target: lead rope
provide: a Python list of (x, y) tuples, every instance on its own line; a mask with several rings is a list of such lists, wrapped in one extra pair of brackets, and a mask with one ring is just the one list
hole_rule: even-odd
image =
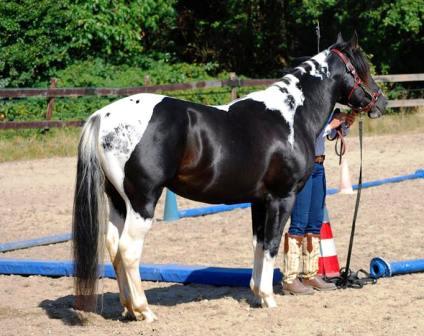
[[(336, 154), (339, 158), (339, 166), (340, 166), (342, 162), (342, 158), (346, 151), (346, 144), (344, 138), (343, 133), (341, 129), (342, 126), (340, 126), (336, 129), (335, 144), (335, 152)], [(338, 146), (339, 142), (340, 139), (340, 146)]]
[[(329, 141), (335, 141), (335, 152), (336, 154), (339, 158), (339, 166), (340, 166), (342, 162), (342, 158), (346, 151), (346, 144), (344, 138), (342, 129), (342, 125), (341, 125), (335, 129), (336, 132), (334, 137), (331, 137), (331, 133), (326, 136)], [(340, 113), (340, 109), (336, 108), (333, 113), (334, 114)]]
[(335, 284), (339, 288), (345, 289), (348, 288), (362, 288), (366, 284), (370, 283), (373, 284), (377, 283), (377, 279), (371, 278), (368, 272), (362, 269), (358, 270), (357, 272), (353, 272), (350, 268), (350, 264), (353, 245), (357, 216), (359, 208), (362, 186), (362, 163), (363, 159), (362, 154), (363, 123), (362, 114), (360, 114), (358, 126), (359, 130), (360, 158), (360, 165), (359, 174), (358, 185), (355, 208), (353, 218), (348, 251), (346, 263), (345, 267), (340, 269), (341, 274), (339, 277), (325, 278), (326, 280)]

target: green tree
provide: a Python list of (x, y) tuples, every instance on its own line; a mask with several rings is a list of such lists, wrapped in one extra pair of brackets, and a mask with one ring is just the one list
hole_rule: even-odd
[(103, 57), (113, 63), (124, 62), (132, 59), (147, 48), (160, 47), (160, 40), (164, 38), (161, 32), (166, 31), (165, 27), (172, 27), (175, 18), (172, 0), (135, 0), (131, 1), (119, 0), (112, 1), (108, 0), (80, 0), (70, 7), (74, 18), (69, 29), (77, 33), (73, 36), (70, 47), (76, 54), (83, 53), (83, 57), (92, 56)]
[(424, 40), (424, 0), (382, 0), (370, 1), (342, 0), (338, 1), (330, 0), (304, 0), (300, 1), (290, 0), (295, 24), (300, 26), (297, 38), (299, 42), (298, 47), (307, 44), (307, 40), (314, 40), (313, 29), (315, 22), (319, 19), (325, 47), (331, 44), (338, 31), (342, 31), (345, 36), (349, 37), (355, 29), (358, 33), (360, 44), (366, 52), (372, 56), (372, 60), (378, 73), (394, 73), (423, 72), (421, 51)]
[(92, 58), (101, 58), (110, 63), (130, 62), (140, 57), (140, 53), (147, 49), (160, 48), (161, 44), (155, 42), (167, 40), (159, 37), (172, 25), (175, 18), (172, 0), (136, 0), (132, 1), (118, 0), (79, 0), (75, 1), (67, 0), (58, 1), (44, 0), (24, 0), (20, 1), (4, 0), (0, 2), (0, 87), (31, 85), (35, 82), (44, 81), (58, 69), (62, 69), (76, 61)]
[(69, 12), (69, 6), (67, 2), (26, 0), (18, 2), (8, 0), (0, 2), (0, 87), (9, 86), (29, 85), (43, 77), (48, 70), (69, 62), (68, 46), (71, 41), (73, 32), (64, 29), (73, 22)]
[(275, 69), (280, 69), (287, 64), (286, 29), (286, 23), (283, 19), (286, 11), (285, 2), (276, 0), (221, 0), (211, 1), (181, 0), (176, 3), (176, 10), (178, 14), (177, 26), (170, 38), (176, 41), (176, 53), (182, 60), (190, 62), (218, 62), (223, 69), (240, 73), (250, 76), (256, 76), (275, 75)]
[[(359, 34), (361, 47), (370, 55), (378, 73), (423, 72), (421, 51), (424, 40), (424, 0), (217, 0), (209, 1), (187, 0), (23, 0), (1, 0), (0, 5), (0, 87), (46, 85), (49, 77), (74, 64), (91, 64), (105, 77), (110, 66), (123, 65), (139, 67), (145, 69), (152, 64), (151, 60), (212, 64), (213, 69), (219, 71), (233, 71), (251, 77), (265, 77), (278, 76), (283, 68), (290, 64), (290, 58), (315, 54), (317, 47), (315, 27), (318, 20), (321, 28), (321, 49), (333, 43), (339, 30), (348, 39), (355, 29)], [(214, 65), (219, 64), (218, 70)]]

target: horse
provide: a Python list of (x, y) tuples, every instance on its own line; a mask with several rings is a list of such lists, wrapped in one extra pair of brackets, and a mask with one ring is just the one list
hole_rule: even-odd
[(200, 202), (233, 204), (250, 201), (253, 236), (253, 267), (250, 288), (263, 307), (276, 307), (273, 286), (274, 263), (279, 249), (282, 233), (297, 195), (312, 171), (315, 139), (323, 128), (336, 103), (346, 104), (372, 118), (381, 117), (388, 102), (370, 74), (368, 63), (361, 50), (356, 33), (348, 42), (339, 36), (335, 44), (302, 63), (266, 89), (253, 92), (226, 105), (208, 106), (157, 94), (136, 94), (116, 101), (102, 108), (90, 116), (83, 127), (79, 144), (73, 216), (73, 249), (75, 264), (75, 285), (77, 297), (93, 297), (96, 291), (98, 268), (106, 246), (117, 276), (120, 300), (127, 317), (151, 322), (157, 318), (149, 306), (141, 284), (139, 266), (145, 237), (151, 227), (155, 208), (164, 187), (186, 198)]

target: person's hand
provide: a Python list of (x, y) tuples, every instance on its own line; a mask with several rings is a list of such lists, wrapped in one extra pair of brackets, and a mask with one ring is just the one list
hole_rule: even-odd
[(347, 117), (347, 113), (346, 113), (338, 111), (336, 112), (335, 112), (331, 121), (329, 124), (329, 125), (331, 129), (335, 129), (339, 127), (345, 122)]
[(345, 122), (349, 128), (352, 124), (353, 124), (356, 118), (356, 114), (358, 113), (353, 112), (349, 114), (348, 113), (345, 119)]
[(356, 118), (356, 113), (354, 112), (350, 113), (346, 113), (338, 111), (334, 113), (333, 118), (329, 124), (331, 129), (333, 129), (337, 128), (344, 123), (349, 127), (353, 124)]

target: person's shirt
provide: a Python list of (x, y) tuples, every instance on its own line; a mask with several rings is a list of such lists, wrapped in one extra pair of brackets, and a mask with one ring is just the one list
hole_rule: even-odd
[[(316, 140), (315, 145), (315, 156), (325, 155), (325, 140), (327, 135), (330, 135), (331, 138), (334, 138), (336, 134), (336, 129), (331, 129), (330, 124), (330, 122), (333, 118), (334, 111), (330, 116), (328, 120), (329, 120), (326, 126), (319, 135)], [(349, 128), (345, 122), (341, 124), (342, 135), (345, 136), (349, 133)]]

